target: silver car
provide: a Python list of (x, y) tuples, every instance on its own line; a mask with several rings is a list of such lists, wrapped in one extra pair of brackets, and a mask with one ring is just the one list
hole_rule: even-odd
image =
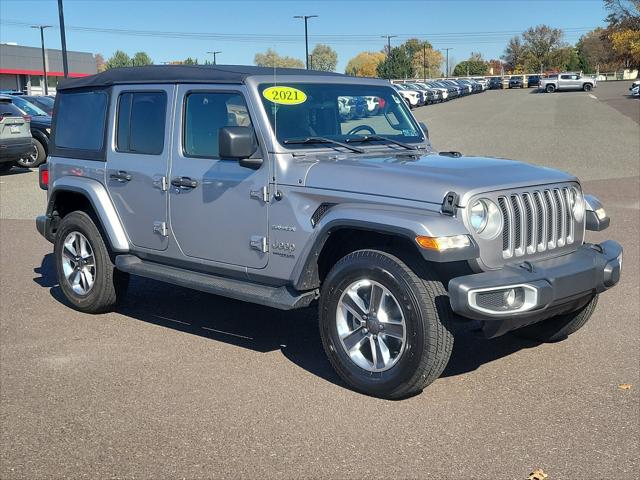
[[(48, 193), (46, 212), (35, 221), (39, 233), (52, 242), (60, 289), (71, 306), (86, 313), (109, 311), (126, 292), (131, 274), (283, 310), (315, 306), (318, 310), (320, 336), (328, 359), (345, 383), (358, 391), (385, 398), (401, 398), (415, 394), (437, 379), (448, 363), (454, 343), (454, 319), (492, 338), (510, 332), (539, 341), (558, 341), (582, 327), (595, 310), (599, 294), (619, 283), (623, 248), (613, 240), (590, 244), (585, 232), (605, 230), (610, 220), (597, 198), (585, 194), (578, 179), (566, 173), (521, 162), (433, 151), (426, 126), (417, 122), (400, 94), (386, 81), (308, 71), (227, 65), (218, 67), (154, 66), (109, 70), (94, 76), (65, 81), (58, 84), (49, 163), (40, 167), (41, 185)], [(378, 98), (377, 113), (349, 119), (340, 114), (340, 98)]]

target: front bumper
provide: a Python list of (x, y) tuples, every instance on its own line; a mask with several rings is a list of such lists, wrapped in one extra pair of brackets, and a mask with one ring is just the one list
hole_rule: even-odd
[[(603, 292), (617, 284), (620, 279), (623, 247), (612, 239), (599, 244), (586, 244), (569, 254), (536, 262), (525, 262), (507, 265), (503, 269), (454, 278), (449, 283), (448, 291), (452, 309), (461, 316), (483, 321), (482, 329), (486, 337), (494, 337), (523, 326), (576, 310), (586, 303), (594, 294)], [(521, 300), (510, 307), (507, 303), (507, 294), (512, 288), (522, 292)]]

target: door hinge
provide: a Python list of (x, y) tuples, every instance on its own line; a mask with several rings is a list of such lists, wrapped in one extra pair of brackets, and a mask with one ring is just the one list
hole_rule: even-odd
[(250, 241), (250, 247), (263, 253), (269, 252), (268, 251), (268, 245), (267, 238), (263, 236), (251, 236)]
[(154, 233), (157, 233), (164, 237), (168, 236), (168, 228), (167, 230), (166, 222), (156, 221), (153, 224), (153, 229)]
[(258, 199), (265, 203), (269, 203), (269, 191), (268, 186), (264, 186), (258, 190), (251, 190), (250, 193), (250, 197), (253, 198)]
[(167, 191), (168, 187), (168, 183), (167, 178), (166, 176), (162, 176), (158, 177), (155, 177), (153, 181), (153, 185), (154, 187), (159, 189), (162, 191)]

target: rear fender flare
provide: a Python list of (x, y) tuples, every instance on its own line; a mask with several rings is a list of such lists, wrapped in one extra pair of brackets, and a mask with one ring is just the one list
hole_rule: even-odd
[(55, 180), (50, 190), (47, 212), (47, 216), (51, 217), (53, 214), (58, 194), (65, 191), (78, 193), (86, 197), (92, 206), (97, 217), (113, 251), (118, 252), (128, 252), (130, 248), (129, 241), (119, 217), (105, 187), (99, 181), (85, 177), (66, 176)]

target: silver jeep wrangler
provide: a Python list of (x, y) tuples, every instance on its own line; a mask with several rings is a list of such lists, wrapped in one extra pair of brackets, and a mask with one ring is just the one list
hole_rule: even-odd
[[(583, 194), (578, 179), (566, 173), (507, 160), (461, 156), (458, 152), (433, 152), (425, 125), (418, 124), (399, 93), (386, 81), (307, 71), (237, 66), (198, 67), (152, 66), (113, 70), (58, 85), (49, 162), (41, 167), (41, 187), (49, 190), (46, 214), (37, 219), (38, 232), (53, 243), (59, 284), (69, 303), (82, 312), (101, 312), (113, 308), (132, 274), (283, 310), (318, 305), (320, 334), (327, 356), (341, 378), (353, 389), (380, 397), (399, 398), (414, 394), (435, 380), (447, 365), (453, 345), (452, 321), (467, 322), (491, 338), (509, 332), (539, 341), (559, 341), (583, 326), (594, 311), (599, 294), (619, 282), (623, 250), (617, 242), (585, 243), (585, 231), (606, 229), (610, 219), (596, 198)], [(359, 113), (343, 115), (338, 104), (346, 99)], [(375, 97), (378, 109), (366, 109), (367, 97)]]

